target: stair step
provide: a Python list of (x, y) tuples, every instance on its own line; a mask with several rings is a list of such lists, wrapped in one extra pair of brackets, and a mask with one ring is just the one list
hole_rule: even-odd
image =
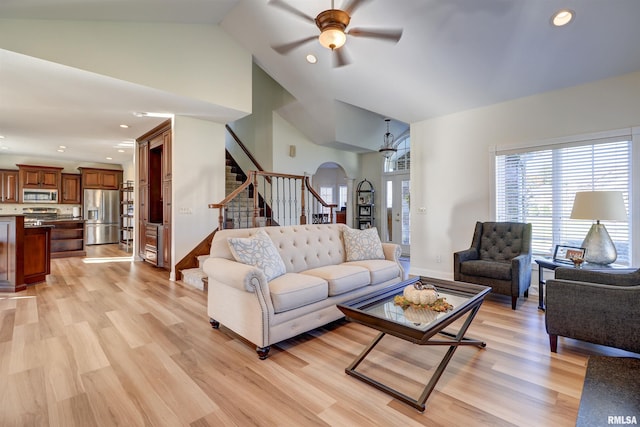
[(199, 268), (202, 269), (204, 261), (210, 257), (210, 255), (208, 254), (204, 255), (201, 255), (197, 257), (198, 263)]
[(182, 275), (182, 281), (186, 284), (190, 285), (200, 290), (204, 290), (203, 278), (207, 277), (206, 273), (200, 268), (192, 268), (190, 269), (186, 269), (181, 271)]

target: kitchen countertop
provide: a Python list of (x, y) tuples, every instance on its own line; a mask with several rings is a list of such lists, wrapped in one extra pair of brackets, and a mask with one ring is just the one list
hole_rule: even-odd
[(59, 216), (55, 219), (50, 219), (42, 220), (42, 222), (47, 222), (45, 223), (54, 222), (70, 222), (74, 221), (78, 222), (82, 222), (86, 221), (82, 218), (76, 217), (69, 217)]

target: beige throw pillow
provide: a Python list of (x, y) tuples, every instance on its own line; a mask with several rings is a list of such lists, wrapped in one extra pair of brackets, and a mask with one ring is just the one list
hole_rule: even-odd
[(343, 234), (346, 256), (346, 261), (357, 261), (375, 259), (385, 259), (381, 241), (378, 235), (376, 227), (367, 229), (360, 230), (345, 228)]

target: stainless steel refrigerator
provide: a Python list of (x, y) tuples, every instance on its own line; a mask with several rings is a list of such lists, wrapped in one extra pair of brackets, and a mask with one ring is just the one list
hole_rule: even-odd
[(119, 243), (119, 225), (120, 203), (120, 194), (118, 190), (85, 189), (84, 192), (83, 213), (83, 217), (86, 221), (86, 230), (85, 237), (87, 245), (115, 243)]

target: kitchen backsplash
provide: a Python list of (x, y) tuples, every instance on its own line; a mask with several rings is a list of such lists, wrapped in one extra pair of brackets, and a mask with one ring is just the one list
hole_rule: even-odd
[(82, 208), (81, 204), (76, 205), (74, 204), (38, 204), (25, 203), (21, 204), (0, 204), (0, 215), (5, 214), (9, 215), (14, 214), (23, 214), (23, 208), (31, 208), (35, 207), (52, 208), (56, 208), (59, 215), (72, 215), (74, 207)]

